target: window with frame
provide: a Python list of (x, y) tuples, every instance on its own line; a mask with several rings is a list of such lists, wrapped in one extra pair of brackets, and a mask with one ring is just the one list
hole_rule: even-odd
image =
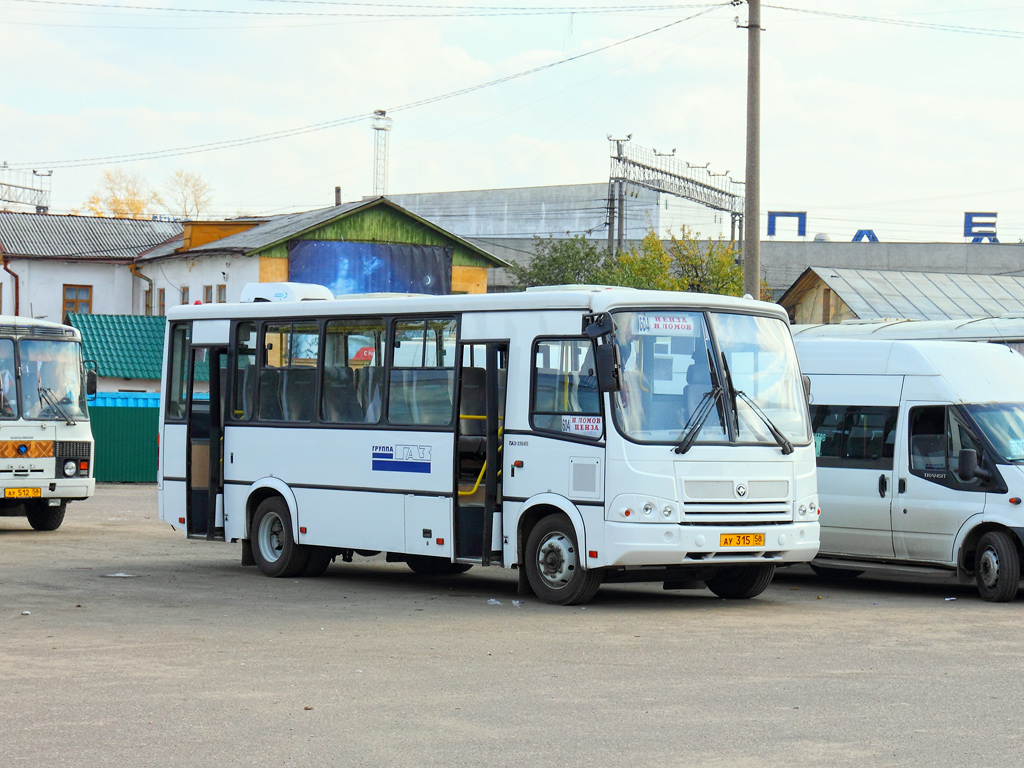
[(253, 414), (257, 377), (257, 362), (258, 340), (256, 322), (239, 322), (235, 330), (235, 353), (236, 363), (234, 379), (233, 418), (237, 420), (249, 420)]
[(158, 291), (158, 316), (166, 316), (166, 289), (160, 288)]
[(316, 399), (317, 362), (319, 346), (319, 330), (316, 322), (268, 323), (264, 326), (263, 341), (263, 359), (259, 377), (259, 397), (258, 419), (308, 422), (313, 418)]
[(444, 426), (452, 424), (453, 412), (454, 374), (457, 339), (457, 319), (449, 318), (402, 319), (394, 322), (392, 341), (392, 366), (388, 394), (388, 422), (394, 425), (425, 426)]
[(891, 470), (893, 466), (898, 407), (877, 406), (844, 406), (815, 404), (810, 407), (811, 420), (818, 466)]
[(594, 438), (603, 436), (603, 423), (600, 394), (597, 384), (593, 342), (589, 339), (562, 338), (538, 340), (534, 346), (532, 381), (531, 422), (534, 429)]
[(181, 304), (185, 305), (189, 304), (190, 299), (190, 295), (189, 286), (181, 287)]
[(386, 345), (386, 325), (383, 319), (360, 319), (356, 320), (333, 320), (326, 323), (323, 348), (323, 375), (321, 391), (320, 416), (324, 422), (347, 424), (375, 424), (380, 421), (385, 375)]
[(227, 303), (226, 288), (226, 284), (218, 284), (217, 287), (217, 303)]
[(63, 284), (63, 307), (65, 316), (72, 313), (87, 314), (91, 314), (92, 298), (92, 286), (86, 285), (81, 285)]
[(203, 303), (208, 304), (213, 303), (213, 285), (207, 285), (203, 287)]
[(983, 463), (983, 446), (963, 418), (950, 406), (935, 405), (915, 407), (910, 410), (909, 425), (910, 473), (937, 484), (962, 490), (985, 490), (979, 477), (964, 481), (957, 473), (959, 453), (962, 449), (976, 450), (979, 464)]
[(167, 389), (165, 400), (165, 419), (170, 420), (180, 420), (185, 418), (188, 386), (188, 371), (190, 344), (190, 327), (185, 324), (177, 324), (171, 328), (170, 336)]

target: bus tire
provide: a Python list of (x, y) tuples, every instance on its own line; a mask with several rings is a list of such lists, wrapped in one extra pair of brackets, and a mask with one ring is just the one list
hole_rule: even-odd
[(312, 546), (299, 546), (307, 551), (307, 560), (306, 564), (298, 576), (303, 577), (318, 577), (322, 575), (340, 551), (336, 549), (328, 547)]
[(822, 566), (811, 563), (810, 568), (816, 575), (822, 578), (838, 580), (851, 579), (861, 576), (865, 571), (859, 570)]
[(1014, 542), (1008, 533), (1000, 531), (989, 531), (982, 536), (977, 546), (975, 558), (975, 570), (977, 587), (980, 595), (984, 600), (994, 602), (1006, 602), (1015, 598), (1018, 590), (1021, 573), (1020, 557)]
[(739, 565), (722, 567), (720, 571), (705, 582), (707, 587), (717, 596), (727, 599), (748, 599), (760, 595), (769, 585), (773, 577), (775, 568), (773, 564), (761, 565)]
[(28, 504), (26, 513), (28, 521), (32, 528), (37, 531), (55, 531), (61, 526), (66, 512), (67, 501), (63, 499), (59, 507), (50, 507), (44, 502), (35, 502)]
[(537, 597), (546, 602), (563, 605), (583, 604), (591, 600), (597, 592), (603, 579), (603, 572), (599, 569), (584, 569), (581, 564), (574, 527), (568, 516), (561, 512), (542, 518), (532, 529), (527, 540), (525, 555), (525, 568), (530, 586)]
[(292, 526), (287, 504), (278, 495), (263, 500), (256, 509), (251, 527), (253, 543), (253, 554), (260, 571), (269, 577), (288, 577), (297, 576), (306, 567), (309, 553), (307, 548), (296, 544), (292, 535)]
[(433, 576), (444, 575), (451, 575), (464, 573), (471, 568), (471, 564), (455, 563), (443, 557), (415, 555), (406, 555), (406, 564), (416, 574)]

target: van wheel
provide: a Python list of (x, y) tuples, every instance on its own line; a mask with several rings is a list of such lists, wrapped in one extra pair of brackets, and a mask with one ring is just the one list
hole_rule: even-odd
[(852, 579), (862, 575), (866, 571), (822, 566), (811, 563), (810, 567), (815, 574), (822, 578), (839, 580), (844, 579)]
[(432, 576), (461, 574), (472, 568), (471, 564), (457, 563), (452, 562), (446, 558), (440, 557), (416, 555), (407, 555), (406, 560), (407, 565), (414, 573)]
[(28, 521), (32, 528), (37, 531), (55, 531), (61, 526), (66, 512), (67, 501), (63, 499), (59, 507), (51, 507), (43, 503), (33, 503), (29, 504), (26, 512)]
[(541, 519), (532, 530), (527, 541), (525, 555), (525, 567), (529, 583), (537, 597), (547, 602), (564, 605), (582, 604), (591, 600), (597, 592), (603, 579), (603, 572), (599, 569), (582, 569), (574, 527), (566, 514), (556, 513)]
[(1021, 572), (1020, 557), (1017, 549), (1010, 535), (1001, 531), (990, 531), (982, 536), (978, 544), (975, 557), (975, 572), (978, 591), (983, 599), (994, 602), (1006, 602), (1012, 600), (1017, 595)]
[(769, 586), (774, 574), (775, 566), (771, 564), (766, 565), (732, 566), (723, 567), (717, 574), (705, 582), (707, 587), (717, 596), (727, 599), (749, 599), (761, 594)]
[(253, 554), (260, 571), (266, 575), (273, 577), (289, 577), (298, 575), (307, 565), (309, 553), (307, 549), (296, 544), (293, 539), (290, 515), (287, 505), (280, 497), (275, 496), (264, 500), (257, 508), (252, 522)]

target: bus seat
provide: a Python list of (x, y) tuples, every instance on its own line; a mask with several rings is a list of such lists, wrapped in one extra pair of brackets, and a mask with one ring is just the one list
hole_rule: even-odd
[(281, 420), (283, 416), (281, 393), (282, 379), (282, 370), (274, 368), (265, 368), (260, 372), (259, 393), (259, 406), (258, 417), (263, 420)]
[(454, 370), (443, 368), (413, 369), (411, 405), (416, 424), (444, 425), (451, 423), (452, 413), (452, 391), (454, 380)]
[(712, 389), (710, 369), (705, 365), (695, 362), (689, 366), (686, 372), (686, 384), (683, 389), (683, 394), (686, 420), (692, 415), (705, 395)]
[(291, 421), (311, 421), (314, 412), (316, 381), (317, 372), (315, 368), (291, 368), (284, 371), (284, 419)]
[(354, 370), (354, 377), (355, 393), (366, 423), (378, 423), (380, 416), (383, 387), (383, 368), (379, 366), (364, 366)]
[(328, 421), (350, 423), (364, 422), (365, 414), (357, 400), (354, 378), (354, 372), (346, 366), (340, 367), (325, 367), (324, 372), (324, 380), (322, 398), (322, 408), (323, 418)]

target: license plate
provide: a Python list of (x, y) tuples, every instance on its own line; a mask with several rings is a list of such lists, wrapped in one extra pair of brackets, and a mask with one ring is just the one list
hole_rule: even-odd
[(765, 534), (761, 533), (749, 533), (745, 534), (720, 534), (720, 547), (759, 547), (764, 546), (765, 540)]
[(7, 488), (5, 491), (5, 498), (33, 498), (41, 496), (41, 488)]

